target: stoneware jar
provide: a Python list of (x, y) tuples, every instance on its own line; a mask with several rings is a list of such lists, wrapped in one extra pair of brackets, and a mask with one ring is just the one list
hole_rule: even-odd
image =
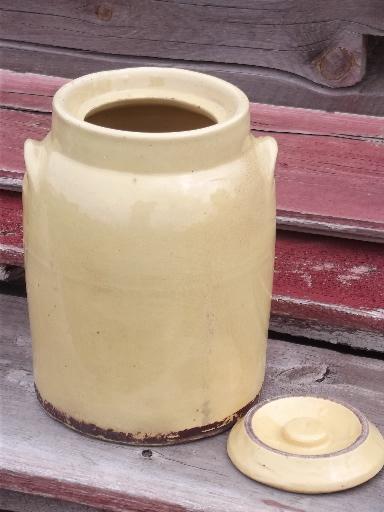
[(246, 96), (234, 86), (212, 76), (178, 69), (138, 68), (97, 73), (74, 80), (58, 90), (53, 100), (52, 132), (41, 142), (26, 140), (25, 151), (27, 170), (23, 191), (26, 270), (36, 392), (43, 407), (51, 416), (76, 430), (104, 439), (135, 444), (168, 444), (212, 435), (232, 425), (257, 400), (264, 376), (273, 269), (275, 230), (274, 166), (278, 147), (271, 137), (253, 137), (250, 133), (249, 104)]

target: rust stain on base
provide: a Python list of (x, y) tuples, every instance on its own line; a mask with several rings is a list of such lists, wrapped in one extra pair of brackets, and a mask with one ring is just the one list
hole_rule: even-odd
[(46, 413), (54, 419), (75, 430), (83, 434), (103, 440), (124, 444), (137, 445), (146, 445), (155, 446), (176, 444), (196, 440), (218, 434), (230, 428), (240, 418), (244, 416), (249, 409), (259, 401), (260, 394), (242, 408), (233, 414), (220, 421), (203, 426), (191, 428), (176, 432), (172, 432), (165, 434), (160, 434), (153, 436), (148, 434), (119, 432), (111, 429), (104, 429), (94, 424), (84, 422), (74, 418), (59, 410), (42, 397), (35, 384), (35, 390), (37, 398)]

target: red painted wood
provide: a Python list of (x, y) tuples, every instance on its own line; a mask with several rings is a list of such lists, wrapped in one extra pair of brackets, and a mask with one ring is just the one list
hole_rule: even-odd
[[(309, 230), (345, 235), (345, 230), (352, 229), (347, 235), (352, 236), (384, 238), (384, 192), (383, 188), (384, 146), (380, 139), (382, 119), (342, 114), (333, 114), (281, 107), (253, 105), (253, 126), (257, 128), (256, 134), (271, 133), (278, 139), (280, 152), (277, 169), (278, 221), (287, 228)], [(309, 322), (352, 330), (361, 329), (377, 333), (384, 329), (384, 317), (382, 307), (384, 299), (380, 284), (383, 280), (384, 255), (382, 247), (373, 244), (279, 232), (276, 250), (276, 266), (272, 315), (276, 318)], [(1, 178), (7, 178), (19, 188), (24, 171), (23, 146), (25, 138), (43, 139), (50, 126), (49, 104), (56, 87), (62, 83), (63, 79), (7, 72), (5, 75), (8, 93), (3, 100), (8, 106), (37, 111), (2, 110), (1, 135), (6, 150), (0, 153)], [(1, 234), (0, 243), (0, 263), (23, 265), (21, 222), (21, 199), (19, 193), (0, 191)], [(360, 132), (365, 138), (356, 137)]]
[(73, 482), (69, 485), (62, 481), (44, 476), (43, 477), (30, 473), (18, 473), (1, 469), (0, 474), (2, 488), (19, 492), (26, 494), (33, 494), (46, 496), (67, 501), (99, 508), (106, 511), (121, 512), (127, 511), (144, 512), (185, 512), (190, 509), (175, 503), (167, 503), (159, 499), (154, 498), (142, 497), (135, 495), (134, 490), (128, 488), (124, 493), (120, 491), (102, 488)]
[[(278, 106), (256, 103), (251, 103), (251, 121), (253, 129), (262, 131), (324, 135), (355, 136), (359, 138), (363, 137), (384, 138), (384, 118), (380, 117), (342, 113), (327, 112), (319, 110)], [(31, 73), (20, 73), (0, 68), (0, 105), (22, 109), (35, 110), (41, 112), (51, 112), (52, 97), (59, 87), (71, 80), (65, 78), (48, 76)]]
[[(357, 329), (380, 333), (384, 331), (384, 287), (384, 251), (382, 245), (335, 238), (279, 231), (276, 246), (275, 275), (273, 293), (272, 314), (276, 317), (314, 321), (320, 324), (352, 330)], [(23, 265), (21, 202), (21, 195), (15, 192), (0, 190), (0, 234), (0, 263)], [(4, 245), (9, 249), (3, 250)]]
[(23, 265), (23, 243), (22, 220), (22, 208), (21, 195), (18, 193), (4, 190), (0, 190), (0, 264)]
[[(332, 232), (356, 238), (380, 240), (384, 239), (384, 175), (384, 148), (375, 143), (358, 140), (336, 139), (331, 137), (305, 136), (273, 133), (279, 143), (280, 153), (276, 171), (278, 207), (278, 222), (280, 226), (292, 227), (296, 230), (325, 233)], [(0, 154), (0, 175), (3, 185), (20, 190), (22, 177), (24, 172), (23, 145), (26, 138), (42, 139), (51, 127), (49, 115), (16, 111), (1, 110), (0, 121), (5, 150)]]
[(303, 225), (307, 221), (324, 222), (323, 232), (329, 230), (342, 231), (342, 226), (350, 226), (352, 230), (365, 227), (367, 238), (370, 238), (370, 229), (375, 233), (372, 238), (384, 239), (384, 143), (314, 135), (274, 134), (279, 144), (279, 156), (276, 174), (278, 216), (282, 217), (301, 216)]
[(10, 185), (17, 189), (21, 190), (22, 178), (25, 171), (25, 167), (23, 151), (24, 142), (28, 138), (40, 140), (44, 138), (50, 128), (51, 122), (50, 115), (46, 114), (34, 113), (12, 110), (0, 109), (0, 138), (2, 146), (2, 150), (0, 153), (0, 175), (3, 185)]
[(41, 112), (51, 112), (52, 108), (52, 98), (57, 89), (69, 80), (59, 77), (43, 76), (30, 73), (17, 73), (7, 70), (2, 69), (0, 72), (1, 89), (0, 94), (0, 105), (21, 109), (35, 110)]
[(279, 132), (322, 135), (355, 136), (359, 138), (364, 137), (368, 137), (384, 139), (384, 118), (380, 117), (342, 113), (329, 112), (299, 108), (269, 105), (257, 103), (251, 104), (251, 118), (252, 128), (256, 130)]
[[(272, 133), (277, 138), (279, 145), (279, 157), (276, 171), (278, 224), (299, 230), (322, 233), (333, 232), (351, 237), (384, 240), (384, 146), (375, 142), (308, 135)], [(24, 169), (23, 146), (26, 138), (42, 139), (50, 129), (50, 116), (46, 114), (24, 112), (9, 110), (0, 110), (0, 130), (5, 150), (0, 155), (0, 176), (4, 185), (20, 190)]]
[(276, 316), (299, 319), (312, 320), (324, 325), (341, 326), (345, 329), (365, 329), (384, 333), (384, 255), (383, 246), (378, 244), (295, 233), (279, 232), (277, 237), (272, 313)]
[[(279, 157), (276, 171), (277, 187), (278, 224), (281, 228), (379, 241), (384, 240), (384, 141), (384, 120), (381, 118), (348, 114), (335, 114), (287, 107), (253, 104), (251, 108), (253, 126), (257, 135), (268, 133), (274, 135), (279, 143)], [(23, 146), (25, 138), (42, 139), (50, 127), (49, 111), (52, 96), (58, 87), (68, 80), (61, 78), (19, 73), (3, 70), (1, 74), (2, 86), (2, 104), (12, 108), (33, 110), (37, 112), (22, 112), (18, 110), (1, 110), (0, 127), (4, 150), (0, 156), (0, 186), (20, 190), (22, 175), (24, 171)]]

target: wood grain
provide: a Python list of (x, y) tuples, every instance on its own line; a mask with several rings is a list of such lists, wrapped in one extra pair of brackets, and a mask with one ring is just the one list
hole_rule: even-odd
[[(384, 139), (384, 121), (383, 117), (330, 112), (257, 103), (251, 103), (251, 121), (252, 129), (273, 132), (364, 138)], [(29, 72), (22, 73), (13, 71), (9, 69), (0, 69), (0, 105), (19, 110), (35, 111), (41, 113), (52, 113), (52, 98), (56, 91), (71, 79), (55, 76), (51, 76)]]
[(39, 1), (31, 3), (25, 0), (3, 0), (1, 5), (2, 35), (7, 40), (25, 42), (113, 54), (162, 58), (171, 56), (176, 59), (244, 64), (280, 69), (301, 75), (318, 83), (334, 87), (350, 86), (360, 81), (365, 72), (366, 56), (363, 34), (384, 35), (384, 13), (380, 0), (343, 0), (336, 3), (330, 0), (322, 0), (314, 17), (312, 5), (304, 0), (298, 0), (294, 2), (276, 1), (272, 5), (266, 0), (236, 2), (213, 0), (209, 3), (192, 0), (177, 1), (169, 0), (144, 0), (126, 3), (122, 1), (106, 2), (91, 0), (85, 3), (74, 0), (59, 3)]
[[(279, 145), (279, 154), (276, 172), (277, 212), (279, 227), (321, 234), (334, 234), (338, 236), (384, 242), (384, 140), (353, 140), (346, 138), (328, 136), (287, 134), (267, 132), (275, 137)], [(306, 115), (316, 117), (316, 113)], [(257, 134), (266, 132), (253, 132)]]
[(12, 41), (0, 41), (2, 56), (2, 67), (21, 72), (28, 72), (72, 78), (97, 71), (120, 68), (146, 66), (181, 67), (211, 74), (228, 81), (240, 87), (253, 102), (309, 108), (315, 107), (326, 111), (349, 112), (373, 115), (384, 115), (384, 38), (368, 38), (368, 42), (372, 41), (368, 54), (367, 71), (363, 81), (353, 86), (333, 89), (321, 86), (291, 73), (269, 68), (236, 64), (224, 64), (189, 60), (167, 59), (106, 54), (101, 52), (94, 52)]
[[(327, 341), (351, 343), (352, 346), (361, 347), (384, 351), (384, 290), (382, 286), (384, 279), (384, 252), (381, 245), (304, 234), (283, 232), (278, 232), (276, 247), (275, 269), (272, 308), (272, 322), (279, 320), (284, 328), (277, 331), (294, 334), (289, 327), (293, 323), (301, 325), (299, 321), (318, 326), (318, 330), (328, 333)], [(358, 330), (365, 331), (364, 335), (359, 339)], [(318, 336), (310, 336), (316, 339), (325, 339)]]
[(35, 495), (1, 489), (0, 490), (0, 496), (1, 512), (5, 512), (9, 511), (16, 512), (100, 512), (99, 508), (90, 507), (85, 505), (81, 505), (71, 502)]
[[(309, 496), (287, 493), (253, 482), (237, 471), (228, 460), (225, 449), (227, 434), (189, 444), (152, 449), (152, 457), (144, 457), (141, 448), (110, 444), (81, 436), (48, 418), (40, 408), (34, 396), (26, 302), (24, 298), (0, 295), (2, 357), (0, 373), (3, 415), (3, 450), (0, 469), (2, 487), (23, 493), (48, 496), (114, 511), (217, 511), (230, 510), (234, 512), (258, 511), (262, 512), (303, 511), (355, 512), (360, 511), (381, 512), (384, 497), (383, 472), (367, 483), (352, 490), (331, 495)], [(301, 346), (274, 340), (269, 342), (267, 374), (263, 392), (264, 398), (285, 394), (316, 394), (338, 398), (360, 408), (380, 429), (384, 429), (384, 418), (381, 412), (384, 405), (384, 393), (382, 385), (384, 374), (384, 363), (380, 360), (337, 353), (330, 350)]]
[[(334, 238), (279, 231), (276, 244), (275, 273), (272, 306), (271, 328), (275, 331), (328, 341), (337, 344), (347, 344), (353, 347), (384, 352), (384, 290), (382, 286), (384, 279), (384, 253), (382, 245)], [(14, 265), (23, 265), (21, 195), (15, 192), (0, 190), (0, 261)]]
[(24, 154), (24, 143), (27, 138), (39, 140), (43, 139), (50, 129), (51, 121), (50, 116), (36, 113), (25, 112), (0, 108), (0, 138), (2, 145), (2, 150), (0, 154), (0, 187), (10, 189), (21, 191), (22, 179), (25, 171)]
[[(372, 116), (351, 114), (352, 113), (329, 112), (300, 108), (296, 108), (273, 105), (268, 105), (257, 103), (251, 103), (251, 125), (253, 130), (257, 130), (281, 133), (317, 135), (326, 136), (333, 136), (341, 138), (372, 139), (378, 139), (377, 142), (384, 139), (384, 118)], [(47, 77), (49, 82), (52, 77)], [(12, 72), (7, 72), (9, 73), (14, 76)]]
[[(275, 136), (279, 143), (279, 157), (276, 171), (277, 185), (277, 221), (280, 228), (313, 233), (330, 234), (366, 240), (384, 241), (384, 133), (384, 118), (339, 114), (258, 104), (251, 104), (251, 120), (255, 135), (268, 134)], [(66, 80), (61, 78), (19, 73), (1, 70), (2, 91), (0, 103), (4, 108), (0, 110), (0, 127), (4, 150), (0, 156), (0, 187), (20, 191), (22, 176), (24, 172), (23, 145), (26, 138), (42, 139), (50, 128), (49, 114), (52, 95)]]
[(1, 106), (39, 112), (52, 112), (52, 97), (58, 89), (69, 80), (59, 77), (45, 76), (29, 73), (24, 74), (18, 73), (5, 69), (0, 69), (0, 81), (1, 85), (0, 94), (0, 102)]

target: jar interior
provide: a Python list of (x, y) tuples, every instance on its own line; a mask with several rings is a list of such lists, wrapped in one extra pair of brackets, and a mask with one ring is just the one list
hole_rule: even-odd
[(86, 115), (84, 119), (86, 122), (106, 128), (135, 132), (158, 133), (187, 131), (199, 129), (211, 126), (217, 123), (216, 119), (203, 110), (195, 106), (179, 102), (168, 100), (149, 99), (145, 100), (130, 100), (122, 102), (106, 104), (93, 110)]

